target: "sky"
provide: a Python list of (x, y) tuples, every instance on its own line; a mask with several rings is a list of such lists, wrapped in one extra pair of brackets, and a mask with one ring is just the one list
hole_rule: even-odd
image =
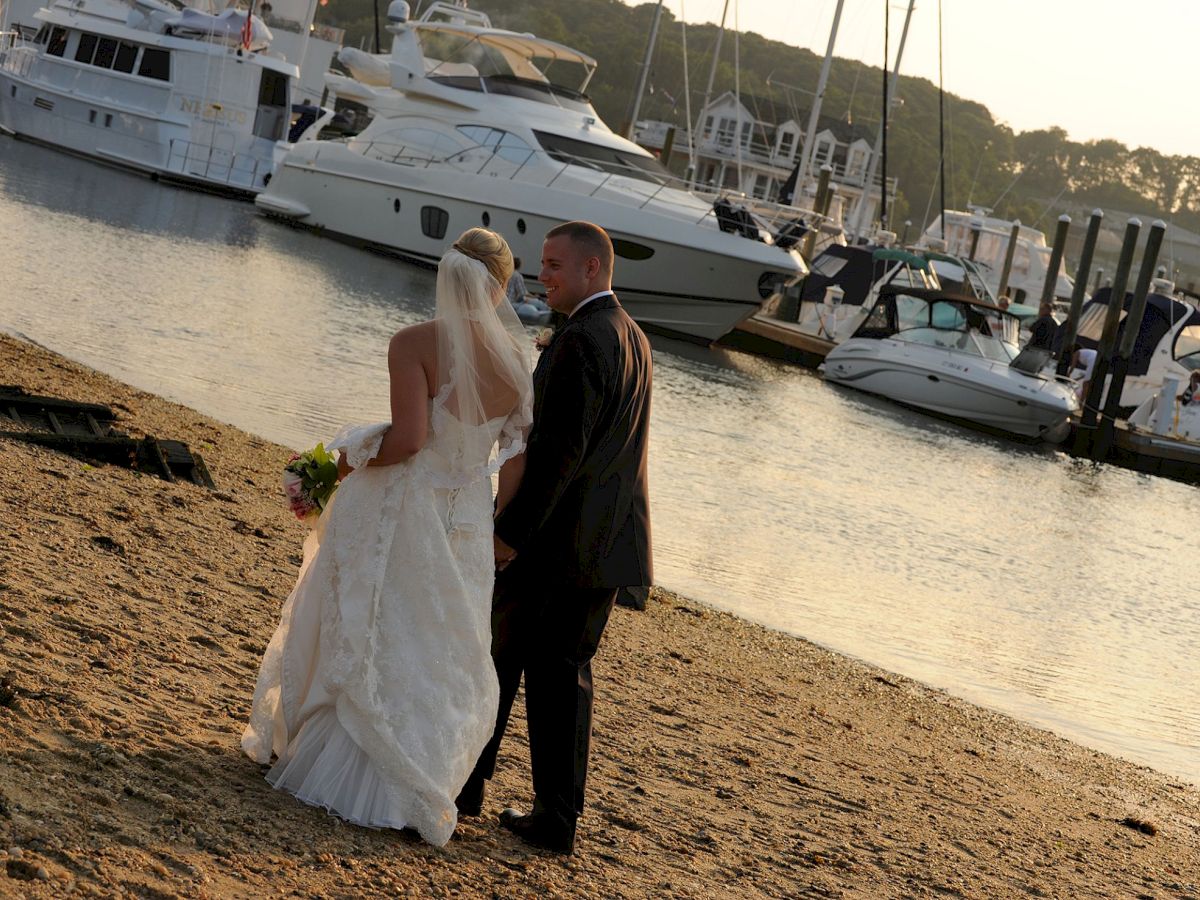
[[(1200, 37), (1200, 0), (941, 0), (944, 85), (948, 92), (985, 104), (995, 118), (1018, 132), (1060, 126), (1076, 141), (1113, 138), (1131, 147), (1148, 146), (1168, 155), (1200, 155), (1200, 117), (1192, 100), (1197, 82), (1197, 41)], [(837, 0), (729, 0), (726, 27), (749, 31), (824, 55)], [(882, 64), (884, 0), (845, 0), (833, 55), (862, 60), (876, 66)], [(900, 66), (901, 73), (938, 81), (938, 0), (917, 0)], [(665, 9), (684, 21), (719, 23), (725, 0), (664, 0)], [(903, 0), (891, 0), (889, 54), (894, 64), (908, 3)], [(693, 80), (707, 72), (708, 60), (692, 60)], [(732, 45), (727, 39), (721, 54), (732, 61)]]

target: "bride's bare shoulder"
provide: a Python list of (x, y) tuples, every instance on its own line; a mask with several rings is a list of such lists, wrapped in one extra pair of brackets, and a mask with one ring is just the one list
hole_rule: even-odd
[(415, 353), (419, 354), (436, 352), (437, 342), (437, 323), (432, 320), (415, 324), (401, 329), (392, 336), (389, 345), (390, 352), (400, 352), (407, 355)]

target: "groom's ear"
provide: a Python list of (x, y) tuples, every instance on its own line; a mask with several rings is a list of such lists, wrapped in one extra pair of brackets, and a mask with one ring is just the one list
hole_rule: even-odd
[(601, 268), (601, 262), (599, 258), (595, 256), (591, 256), (587, 258), (585, 268), (586, 273), (589, 280), (594, 279), (598, 274)]

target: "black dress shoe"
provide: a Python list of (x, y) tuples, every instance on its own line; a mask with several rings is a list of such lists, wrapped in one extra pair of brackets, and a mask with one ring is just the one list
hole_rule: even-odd
[(485, 779), (475, 779), (471, 777), (464, 786), (457, 797), (455, 803), (459, 816), (474, 817), (481, 815), (483, 806), (485, 791)]
[(568, 827), (544, 814), (522, 814), (516, 809), (505, 809), (499, 816), (500, 825), (514, 834), (528, 844), (557, 853), (570, 855), (574, 852), (575, 829)]

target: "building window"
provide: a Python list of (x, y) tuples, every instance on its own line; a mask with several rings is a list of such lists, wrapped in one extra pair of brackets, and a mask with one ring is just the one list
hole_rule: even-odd
[(794, 154), (795, 140), (796, 135), (792, 132), (788, 131), (783, 131), (780, 136), (779, 153), (780, 157), (792, 158)]
[(814, 156), (814, 166), (820, 166), (829, 163), (832, 157), (833, 149), (833, 142), (828, 140), (819, 140), (816, 145)]

